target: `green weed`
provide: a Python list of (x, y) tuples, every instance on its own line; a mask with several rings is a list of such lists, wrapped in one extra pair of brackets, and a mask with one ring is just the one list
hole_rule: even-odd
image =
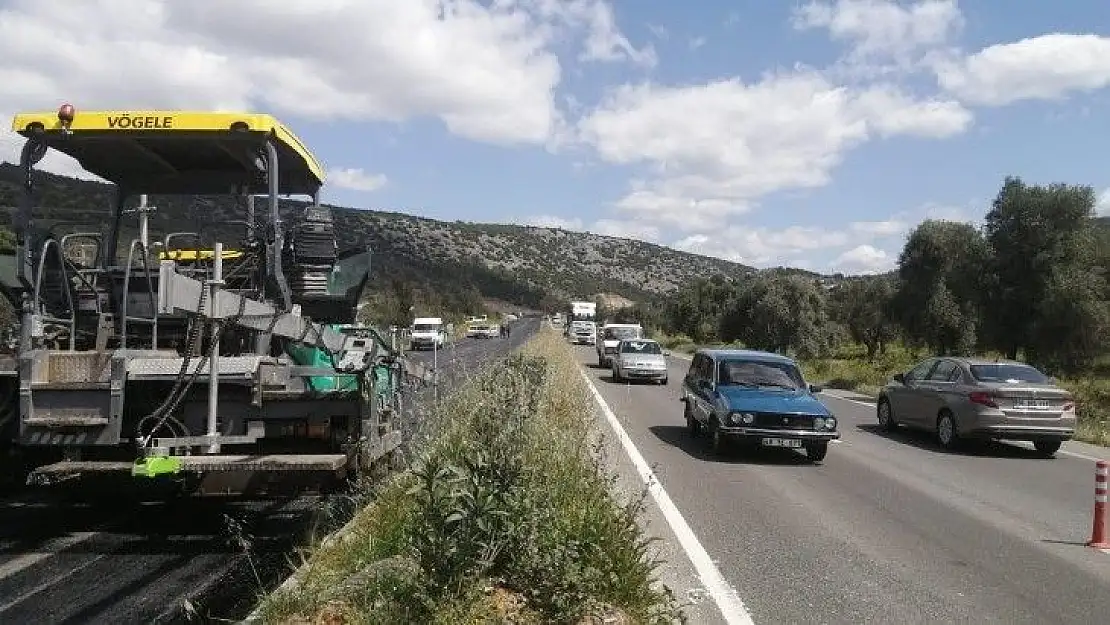
[(669, 590), (659, 588), (654, 577), (657, 564), (650, 556), (651, 540), (640, 531), (641, 498), (626, 503), (614, 499), (613, 477), (590, 450), (593, 404), (570, 348), (551, 331), (545, 331), (518, 353), (479, 373), (433, 411), (437, 433), (421, 450), (412, 468), (378, 489), (372, 504), (359, 512), (346, 539), (317, 549), (307, 563), (298, 587), (273, 593), (262, 605), (263, 621), (279, 623), (588, 623), (618, 615), (618, 622), (670, 622), (681, 618)]

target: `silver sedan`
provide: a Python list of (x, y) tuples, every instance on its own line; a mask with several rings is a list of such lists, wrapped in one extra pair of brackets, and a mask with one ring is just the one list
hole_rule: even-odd
[(904, 374), (898, 374), (882, 389), (877, 402), (877, 418), (881, 426), (891, 430), (901, 425), (934, 433), (943, 448), (955, 448), (963, 439), (1030, 440), (1040, 453), (1051, 456), (1076, 433), (1076, 404), (1072, 395), (1035, 367), (1019, 362), (957, 357), (934, 357), (923, 361)]
[(612, 377), (614, 381), (637, 380), (646, 380), (657, 381), (664, 385), (668, 383), (668, 371), (665, 358), (666, 354), (662, 349), (659, 343), (650, 339), (624, 339), (617, 345), (617, 351), (611, 359), (612, 365)]

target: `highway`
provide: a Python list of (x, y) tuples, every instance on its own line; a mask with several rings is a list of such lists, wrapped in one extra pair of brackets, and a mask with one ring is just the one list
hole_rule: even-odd
[[(1110, 450), (1071, 442), (1055, 459), (1040, 459), (1027, 446), (1000, 444), (954, 453), (943, 452), (926, 435), (881, 432), (875, 425), (874, 404), (822, 394), (822, 400), (839, 419), (842, 442), (833, 446), (823, 464), (811, 465), (802, 453), (789, 450), (734, 452), (723, 458), (711, 457), (704, 439), (692, 439), (684, 426), (679, 393), (689, 360), (669, 358), (670, 385), (616, 384), (596, 364), (596, 353), (590, 347), (579, 347), (582, 367), (725, 580), (736, 591), (754, 623), (1007, 623), (1110, 623), (1110, 554), (1083, 546), (1091, 532), (1095, 457), (1110, 458)], [(704, 599), (697, 609), (706, 622), (718, 621), (721, 611), (707, 612)], [(698, 585), (689, 563), (686, 583)]]
[[(179, 499), (169, 503), (111, 498), (112, 486), (107, 486), (89, 503), (69, 502), (53, 491), (24, 492), (0, 500), (0, 622), (24, 625), (66, 623), (157, 623), (186, 621), (183, 607), (188, 599), (201, 613), (200, 620), (244, 617), (252, 608), (259, 593), (278, 584), (288, 573), (288, 558), (328, 507), (338, 504), (335, 497), (309, 495), (264, 502)], [(439, 354), (442, 393), (449, 392), (452, 379), (522, 344), (538, 327), (538, 320), (528, 319), (516, 323), (511, 339), (465, 340)], [(409, 417), (404, 426), (408, 437), (419, 427), (420, 407), (431, 393), (429, 389), (407, 399)], [(431, 352), (411, 353), (415, 359), (431, 364)]]

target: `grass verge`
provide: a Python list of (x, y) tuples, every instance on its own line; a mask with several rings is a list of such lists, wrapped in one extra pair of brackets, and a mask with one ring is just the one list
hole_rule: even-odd
[(680, 618), (673, 596), (655, 582), (656, 562), (638, 522), (644, 497), (621, 503), (613, 497), (613, 478), (590, 447), (594, 407), (570, 349), (548, 328), (523, 347), (521, 351), (475, 375), (433, 410), (438, 428), (409, 470), (378, 487), (372, 503), (357, 513), (344, 538), (319, 547), (306, 562), (296, 588), (276, 591), (259, 606), (263, 623), (643, 623), (671, 622)]
[[(841, 347), (827, 358), (806, 360), (801, 363), (806, 379), (833, 389), (847, 390), (873, 397), (877, 396), (880, 389), (889, 382), (894, 374), (907, 371), (924, 357), (898, 345), (890, 345), (886, 352), (869, 361), (863, 345), (848, 344)], [(1100, 367), (1086, 375), (1061, 379), (1060, 384), (1074, 395), (1077, 401), (1079, 422), (1076, 436), (1078, 440), (1102, 446), (1110, 446), (1110, 376)], [(699, 346), (687, 337), (662, 335), (656, 337), (665, 348), (678, 352), (691, 353)], [(739, 345), (713, 344), (714, 347), (743, 347)]]

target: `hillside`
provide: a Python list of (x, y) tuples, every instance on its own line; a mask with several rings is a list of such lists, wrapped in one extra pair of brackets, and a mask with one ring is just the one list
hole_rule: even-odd
[[(482, 295), (533, 305), (544, 295), (559, 297), (589, 297), (605, 293), (636, 301), (669, 292), (691, 278), (716, 274), (737, 275), (752, 271), (751, 267), (640, 241), (541, 227), (439, 221), (400, 213), (333, 206), (341, 237), (340, 246), (369, 245), (375, 252), (375, 274), (386, 278), (394, 276), (429, 284), (470, 282), (477, 285)], [(102, 227), (113, 199), (113, 186), (41, 173), (36, 221), (56, 226), (61, 231)], [(204, 198), (192, 203), (185, 199), (153, 196), (149, 201), (160, 209), (151, 219), (152, 232), (213, 230), (226, 221), (241, 218), (225, 198)], [(0, 162), (0, 208), (10, 215), (19, 198), (18, 167)], [(284, 202), (283, 213), (304, 205), (299, 202)]]

